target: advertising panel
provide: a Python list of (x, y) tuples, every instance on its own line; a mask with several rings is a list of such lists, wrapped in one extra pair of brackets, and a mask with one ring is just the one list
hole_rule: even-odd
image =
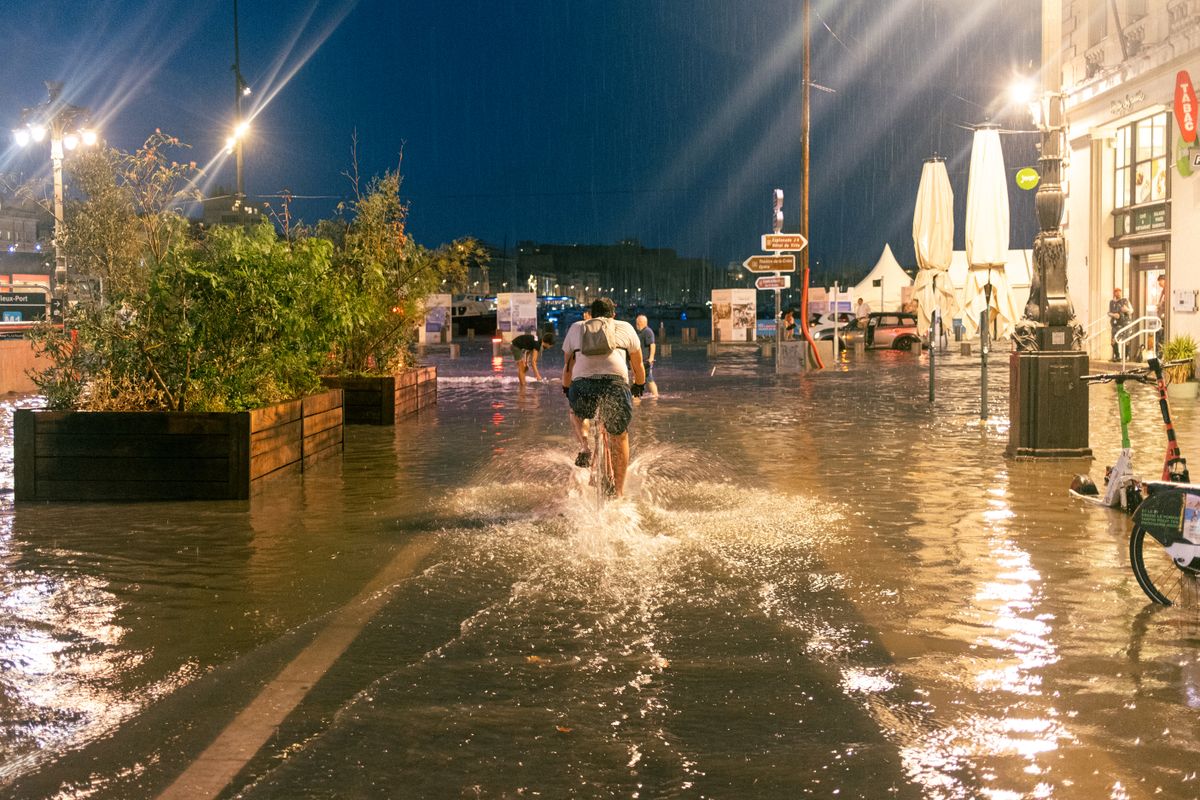
[(712, 291), (712, 336), (714, 342), (743, 343), (756, 341), (756, 289), (718, 289)]
[(425, 314), (423, 323), (420, 327), (418, 341), (423, 344), (445, 343), (450, 341), (452, 333), (451, 316), (452, 296), (448, 294), (434, 294), (426, 297), (423, 304)]

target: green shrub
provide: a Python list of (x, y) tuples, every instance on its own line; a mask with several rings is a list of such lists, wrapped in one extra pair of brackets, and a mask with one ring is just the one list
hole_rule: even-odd
[(1185, 360), (1189, 363), (1173, 366), (1168, 366), (1163, 369), (1170, 383), (1182, 383), (1193, 379), (1195, 372), (1195, 362), (1197, 354), (1197, 343), (1190, 335), (1184, 334), (1173, 337), (1164, 344), (1162, 360), (1166, 362), (1178, 360)]
[(464, 283), (469, 263), (486, 261), (486, 250), (473, 239), (461, 239), (432, 251), (416, 243), (406, 230), (407, 206), (398, 195), (402, 179), (397, 171), (391, 171), (371, 181), (365, 193), (357, 194), (352, 202), (338, 209), (344, 216), (319, 223), (309, 235), (334, 242), (333, 260), (339, 306), (344, 314), (336, 331), (327, 373), (340, 375), (387, 374), (411, 364), (423, 298), (433, 292), (458, 290)]
[(468, 238), (432, 251), (415, 243), (405, 229), (407, 208), (399, 198), (399, 173), (385, 173), (348, 207), (349, 217), (325, 222), (293, 239), (281, 239), (267, 221), (252, 229), (217, 227), (195, 234), (176, 207), (195, 180), (195, 164), (169, 160), (167, 153), (180, 143), (158, 131), (135, 154), (104, 150), (79, 162), (75, 184), (84, 199), (71, 203), (64, 228), (64, 242), (72, 270), (71, 302), (64, 329), (45, 324), (34, 333), (35, 343), (51, 362), (32, 376), (51, 409), (239, 411), (319, 391), (321, 374), (386, 373), (410, 364), (421, 302), (431, 292), (451, 290), (463, 282), (469, 261), (487, 258), (482, 246)]

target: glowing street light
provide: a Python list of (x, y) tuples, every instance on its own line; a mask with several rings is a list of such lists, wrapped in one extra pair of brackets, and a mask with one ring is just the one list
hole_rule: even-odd
[(63, 162), (64, 152), (76, 150), (81, 143), (85, 146), (94, 146), (97, 141), (96, 132), (86, 126), (89, 115), (87, 109), (61, 101), (62, 86), (60, 82), (46, 81), (49, 98), (39, 106), (25, 109), (22, 113), (20, 127), (13, 131), (16, 145), (23, 147), (31, 142), (39, 143), (50, 137), (54, 203), (55, 291), (60, 297), (65, 295), (67, 273), (65, 256), (60, 246), (60, 237), (64, 216)]

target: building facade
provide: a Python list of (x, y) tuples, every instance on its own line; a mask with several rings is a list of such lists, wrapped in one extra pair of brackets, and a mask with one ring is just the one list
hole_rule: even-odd
[(1068, 148), (1063, 180), (1067, 196), (1063, 223), (1068, 245), (1068, 281), (1078, 318), (1089, 323), (1089, 351), (1093, 357), (1109, 357), (1108, 302), (1117, 287), (1132, 303), (1135, 318), (1158, 316), (1162, 276), (1166, 287), (1165, 335), (1189, 334), (1200, 341), (1200, 313), (1197, 309), (1197, 293), (1200, 289), (1200, 165), (1194, 166), (1200, 147), (1184, 140), (1174, 107), (1179, 79), (1200, 80), (1200, 0), (1044, 0), (1061, 5), (1061, 65)]

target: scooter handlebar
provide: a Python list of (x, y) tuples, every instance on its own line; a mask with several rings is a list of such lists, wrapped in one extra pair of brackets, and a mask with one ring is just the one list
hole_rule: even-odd
[[(1113, 373), (1100, 373), (1081, 376), (1080, 380), (1089, 383), (1100, 383), (1131, 380), (1147, 383), (1152, 383), (1156, 381), (1158, 372), (1164, 367), (1177, 366), (1192, 363), (1188, 358), (1169, 361), (1152, 361), (1149, 366)], [(1153, 369), (1157, 363), (1158, 369)]]

